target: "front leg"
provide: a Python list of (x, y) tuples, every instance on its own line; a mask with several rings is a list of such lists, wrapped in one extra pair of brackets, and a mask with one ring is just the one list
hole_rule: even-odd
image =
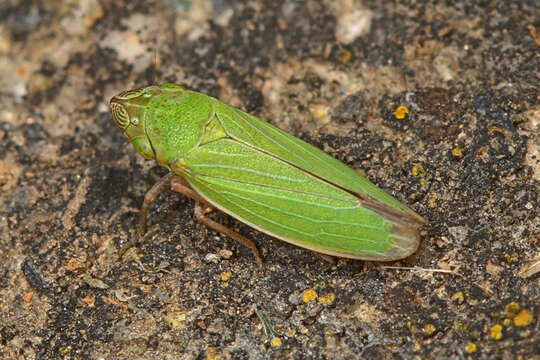
[(174, 191), (180, 192), (188, 197), (200, 202), (206, 203), (202, 197), (191, 189), (183, 177), (170, 172), (157, 181), (146, 193), (140, 210), (139, 221), (137, 232), (137, 239), (143, 238), (146, 232), (146, 227), (147, 217), (151, 203), (156, 199), (158, 195), (170, 187)]
[(173, 173), (169, 173), (160, 179), (146, 192), (140, 211), (138, 227), (137, 232), (137, 239), (141, 239), (146, 232), (146, 225), (147, 217), (150, 205), (156, 198), (159, 194), (168, 189), (172, 181), (176, 175)]
[(164, 191), (169, 188), (171, 182), (175, 175), (174, 173), (168, 173), (156, 182), (146, 193), (140, 210), (139, 221), (135, 238), (133, 238), (124, 245), (119, 252), (119, 257), (122, 258), (125, 253), (134, 246), (145, 237), (146, 229), (146, 225), (147, 217), (150, 205), (155, 199), (158, 195)]
[[(206, 216), (206, 214), (214, 210), (212, 206), (200, 195), (192, 189), (188, 182), (181, 176), (172, 173), (168, 173), (159, 180), (146, 192), (140, 212), (139, 221), (136, 238), (128, 242), (120, 252), (120, 258), (124, 255), (126, 251), (135, 245), (139, 241), (145, 237), (146, 229), (146, 224), (150, 205), (157, 197), (161, 193), (170, 187), (173, 191), (178, 192), (196, 201), (195, 210), (195, 215), (201, 223), (213, 230), (230, 237), (252, 250), (258, 264), (263, 267), (263, 262), (260, 254), (254, 242), (224, 225), (218, 223)], [(200, 206), (203, 205), (204, 209)]]

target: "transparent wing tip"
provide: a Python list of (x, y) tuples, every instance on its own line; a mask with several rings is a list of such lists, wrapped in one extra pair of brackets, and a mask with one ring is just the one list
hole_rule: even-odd
[(413, 254), (418, 249), (420, 242), (420, 234), (416, 225), (409, 223), (394, 223), (392, 227), (392, 235), (394, 242), (394, 246), (385, 252), (386, 259), (382, 261), (391, 261), (405, 258)]

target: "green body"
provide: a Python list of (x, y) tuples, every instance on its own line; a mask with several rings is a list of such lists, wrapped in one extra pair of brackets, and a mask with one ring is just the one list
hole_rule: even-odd
[(183, 176), (195, 191), (218, 209), (261, 231), (293, 244), (325, 254), (348, 258), (385, 261), (403, 258), (414, 252), (419, 244), (418, 225), (425, 222), (423, 218), (344, 164), (316, 148), (242, 111), (203, 94), (186, 90), (179, 85), (165, 84), (123, 92), (111, 100), (111, 111), (118, 126), (133, 144), (136, 150), (146, 158), (152, 158), (178, 175)]

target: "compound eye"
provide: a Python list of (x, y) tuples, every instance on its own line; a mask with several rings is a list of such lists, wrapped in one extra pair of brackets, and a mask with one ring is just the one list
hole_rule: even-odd
[(140, 96), (144, 94), (144, 90), (142, 89), (135, 89), (131, 90), (125, 91), (116, 96), (117, 99), (122, 100), (129, 100)]
[(118, 128), (119, 128), (123, 133), (130, 123), (129, 115), (127, 111), (123, 105), (119, 103), (115, 102), (111, 102), (110, 104), (111, 112), (113, 116), (113, 118)]

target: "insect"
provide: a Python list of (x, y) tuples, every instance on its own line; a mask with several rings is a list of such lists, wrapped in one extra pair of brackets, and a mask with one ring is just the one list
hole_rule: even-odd
[(125, 91), (110, 99), (110, 107), (115, 123), (139, 154), (167, 168), (170, 172), (155, 184), (146, 194), (141, 208), (137, 233), (138, 238), (144, 236), (149, 205), (159, 193), (169, 188), (195, 200), (195, 215), (205, 225), (238, 241), (252, 250), (258, 262), (262, 264), (261, 256), (251, 240), (208, 217), (210, 211), (218, 209), (262, 232), (295, 245), (326, 255), (363, 260), (388, 261), (404, 258), (416, 251), (420, 240), (418, 226), (426, 222), (422, 217), (346, 165), (313, 146), (251, 115), (204, 94), (188, 90), (178, 84), (161, 84)]

